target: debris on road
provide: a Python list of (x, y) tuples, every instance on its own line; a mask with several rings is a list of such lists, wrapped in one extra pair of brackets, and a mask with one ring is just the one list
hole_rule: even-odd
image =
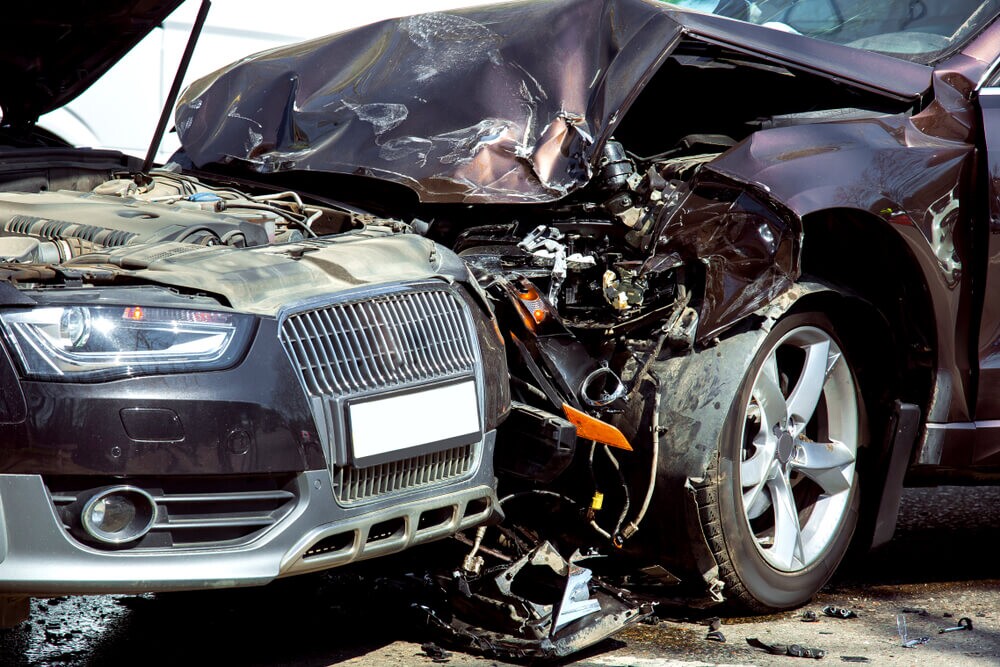
[(819, 619), (815, 611), (808, 610), (803, 612), (801, 619), (802, 622), (807, 622), (812, 623), (819, 622)]
[(861, 656), (841, 656), (841, 661), (851, 663), (870, 663), (871, 661), (869, 658)]
[[(904, 607), (899, 610), (903, 613), (907, 613), (914, 614), (921, 616), (927, 616), (928, 614), (927, 610), (923, 608), (919, 607)], [(950, 617), (951, 615), (945, 612), (944, 617)]]
[(721, 631), (721, 618), (717, 617), (709, 619), (709, 629), (706, 636), (706, 640), (714, 641), (724, 643), (727, 641), (725, 636)]
[(424, 581), (433, 581), (428, 599), (412, 606), (424, 615), (429, 626), (441, 632), (446, 640), (465, 650), (470, 650), (498, 658), (519, 660), (561, 658), (597, 643), (626, 626), (637, 622), (653, 613), (653, 604), (633, 600), (629, 593), (594, 576), (591, 570), (577, 564), (588, 557), (576, 552), (566, 560), (550, 542), (544, 541), (513, 562), (483, 569), (480, 576), (471, 576), (458, 571), (426, 577)]
[(822, 609), (823, 614), (829, 617), (843, 619), (857, 618), (858, 614), (854, 611), (846, 608), (841, 608), (828, 605)]
[(763, 649), (771, 654), (778, 655), (787, 655), (793, 657), (797, 657), (817, 659), (821, 659), (826, 656), (826, 651), (822, 649), (806, 647), (796, 644), (785, 645), (783, 644), (767, 644), (761, 641), (757, 638), (747, 638), (746, 641), (751, 647)]
[(910, 639), (908, 635), (907, 625), (905, 617), (903, 614), (897, 614), (897, 630), (902, 643), (902, 647), (907, 648), (914, 648), (928, 642), (930, 638), (929, 636), (921, 636), (916, 638)]
[(960, 618), (957, 626), (939, 629), (939, 634), (947, 633), (951, 632), (968, 630), (969, 631), (973, 630), (973, 622), (971, 618), (967, 617)]
[(421, 650), (436, 663), (441, 663), (448, 662), (453, 654), (432, 642), (428, 642), (421, 644)]

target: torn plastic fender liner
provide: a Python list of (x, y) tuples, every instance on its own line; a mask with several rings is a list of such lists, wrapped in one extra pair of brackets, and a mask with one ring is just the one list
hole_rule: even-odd
[(654, 254), (650, 261), (667, 252), (677, 252), (688, 262), (700, 262), (704, 268), (704, 291), (699, 318), (698, 342), (703, 342), (769, 303), (793, 285), (800, 273), (800, 254), (802, 242), (802, 221), (793, 211), (772, 196), (765, 186), (714, 171), (706, 164), (686, 196), (665, 218), (656, 232), (658, 247), (664, 249)]
[[(642, 551), (661, 554), (663, 567), (687, 581), (703, 581), (707, 597), (713, 602), (722, 602), (722, 583), (718, 576), (718, 565), (702, 531), (699, 515), (699, 496), (704, 488), (731, 473), (734, 462), (720, 457), (718, 444), (725, 436), (729, 413), (738, 396), (744, 374), (776, 321), (804, 296), (830, 290), (819, 284), (798, 283), (766, 307), (753, 313), (760, 323), (754, 328), (724, 337), (717, 345), (689, 354), (654, 362), (652, 368), (662, 389), (659, 418), (664, 434), (661, 438), (658, 477), (653, 506), (678, 509), (657, 514), (658, 527), (638, 532), (635, 539), (653, 548)], [(645, 396), (656, 388), (647, 379), (638, 390)], [(631, 401), (628, 409), (638, 411), (644, 401)], [(639, 419), (638, 414), (626, 414), (624, 419)]]

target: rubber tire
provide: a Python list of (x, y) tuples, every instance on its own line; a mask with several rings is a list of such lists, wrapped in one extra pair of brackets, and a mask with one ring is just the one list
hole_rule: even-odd
[(742, 504), (742, 489), (736, 488), (739, 483), (733, 467), (740, 462), (745, 407), (749, 399), (754, 378), (776, 342), (789, 331), (802, 326), (814, 326), (828, 333), (841, 350), (851, 372), (857, 404), (859, 449), (866, 441), (860, 388), (846, 348), (836, 334), (835, 327), (824, 314), (815, 312), (789, 314), (779, 321), (765, 338), (745, 373), (724, 425), (716, 454), (711, 461), (704, 482), (695, 488), (700, 523), (706, 540), (719, 566), (719, 578), (725, 583), (724, 596), (738, 608), (755, 613), (764, 613), (798, 607), (810, 600), (830, 578), (848, 550), (857, 523), (860, 500), (859, 475), (857, 471), (840, 524), (824, 555), (804, 569), (792, 574), (780, 572), (766, 562), (755, 545), (755, 538), (745, 520)]

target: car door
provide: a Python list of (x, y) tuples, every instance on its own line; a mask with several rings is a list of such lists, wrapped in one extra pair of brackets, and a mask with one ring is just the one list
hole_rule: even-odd
[(985, 185), (986, 201), (977, 202), (977, 218), (983, 222), (976, 231), (973, 246), (984, 249), (976, 253), (983, 268), (982, 287), (983, 299), (977, 349), (978, 363), (980, 371), (975, 409), (976, 433), (971, 464), (984, 465), (1000, 463), (1000, 74), (995, 73), (979, 91), (978, 101), (985, 155), (979, 156), (980, 182)]

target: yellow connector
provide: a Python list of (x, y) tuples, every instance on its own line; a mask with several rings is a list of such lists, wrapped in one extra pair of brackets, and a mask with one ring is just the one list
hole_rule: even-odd
[(595, 492), (592, 501), (590, 508), (595, 511), (601, 510), (603, 505), (604, 494), (600, 492)]

